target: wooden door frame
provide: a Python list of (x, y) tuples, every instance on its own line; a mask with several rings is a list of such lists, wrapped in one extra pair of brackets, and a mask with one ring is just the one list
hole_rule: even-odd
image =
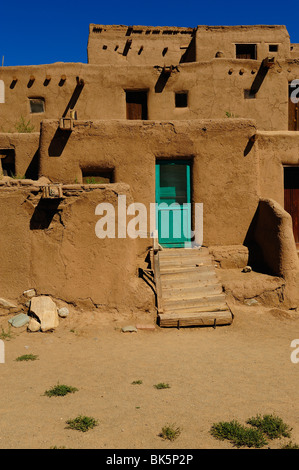
[[(160, 184), (158, 184), (160, 181), (160, 171), (158, 171), (159, 165), (175, 164), (186, 165), (187, 172), (186, 176), (187, 188), (187, 201), (191, 206), (192, 196), (192, 173), (191, 169), (192, 165), (192, 161), (188, 158), (184, 159), (169, 159), (157, 158), (155, 164), (155, 201), (157, 204), (160, 199), (159, 195), (160, 193)], [(170, 243), (166, 248), (176, 248), (186, 246), (191, 246), (192, 217), (192, 205), (190, 208), (189, 221), (189, 225), (188, 229), (190, 232), (190, 240), (186, 242), (179, 243)], [(156, 229), (158, 233), (158, 239), (159, 237), (158, 214), (158, 210), (156, 210)]]

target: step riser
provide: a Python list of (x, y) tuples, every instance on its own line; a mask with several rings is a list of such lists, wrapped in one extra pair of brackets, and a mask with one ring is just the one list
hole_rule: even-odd
[(193, 286), (188, 288), (182, 289), (168, 289), (162, 288), (162, 293), (164, 300), (184, 299), (199, 298), (209, 295), (217, 295), (223, 293), (222, 286), (216, 285), (210, 285), (212, 286), (207, 286), (199, 288), (194, 288)]
[(194, 277), (204, 275), (208, 273), (215, 274), (215, 268), (212, 266), (201, 266), (199, 267), (189, 268), (183, 269), (185, 268), (179, 268), (175, 270), (173, 269), (160, 269), (160, 273), (162, 281), (165, 279), (175, 279), (184, 278), (188, 276), (192, 276)]
[(211, 287), (209, 286), (214, 285), (218, 282), (218, 278), (214, 275), (209, 277), (205, 276), (199, 279), (196, 277), (193, 278), (189, 277), (182, 279), (164, 280), (163, 283), (163, 289), (166, 290), (173, 289), (177, 289), (181, 288), (182, 289), (187, 288), (191, 285), (191, 283), (194, 288), (198, 288)]
[(209, 297), (204, 297), (193, 299), (179, 300), (171, 300), (163, 299), (163, 304), (166, 310), (172, 310), (183, 309), (187, 307), (194, 307), (214, 304), (222, 302), (224, 303), (225, 301), (225, 296), (220, 294), (221, 295), (217, 295)]
[(178, 318), (168, 315), (159, 315), (159, 323), (161, 327), (175, 327), (198, 326), (210, 326), (227, 325), (232, 323), (232, 317), (231, 312), (228, 311), (224, 312), (204, 312), (187, 316), (182, 316)]
[(207, 266), (213, 266), (214, 268), (214, 265), (211, 260), (212, 259), (202, 258), (203, 259), (197, 258), (193, 258), (195, 259), (177, 260), (179, 259), (170, 260), (166, 260), (160, 261), (160, 269), (168, 267), (170, 268), (175, 267), (187, 267), (192, 266), (196, 267), (197, 265), (202, 266), (202, 265)]

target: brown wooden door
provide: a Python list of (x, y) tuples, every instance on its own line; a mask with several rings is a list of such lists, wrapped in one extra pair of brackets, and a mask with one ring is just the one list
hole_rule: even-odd
[(288, 126), (288, 130), (292, 130), (295, 131), (299, 130), (299, 103), (293, 103), (291, 100), (291, 94), (294, 90), (295, 89), (289, 86), (289, 107)]
[(284, 192), (284, 207), (287, 212), (292, 216), (293, 224), (293, 229), (295, 241), (297, 246), (299, 247), (299, 167), (290, 167), (284, 167), (284, 185), (285, 183)]
[(147, 91), (126, 91), (126, 115), (127, 119), (134, 120), (138, 119), (143, 120), (147, 119)]

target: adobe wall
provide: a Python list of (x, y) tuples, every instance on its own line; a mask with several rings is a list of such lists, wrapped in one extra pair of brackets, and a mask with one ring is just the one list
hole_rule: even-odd
[[(196, 61), (212, 60), (220, 50), (225, 58), (235, 58), (235, 44), (241, 43), (253, 43), (257, 44), (257, 60), (260, 61), (269, 56), (274, 56), (278, 59), (285, 59), (290, 57), (290, 39), (285, 25), (253, 25), (231, 26), (213, 26), (199, 25), (196, 31)], [(274, 53), (269, 53), (269, 44), (278, 44), (278, 51)]]
[(43, 188), (27, 180), (11, 183), (5, 183), (0, 190), (0, 221), (1, 227), (0, 236), (1, 256), (0, 275), (2, 296), (11, 300), (18, 299), (26, 289), (35, 288), (38, 295), (45, 294), (80, 306), (82, 303), (109, 311), (113, 310), (123, 313), (141, 310), (151, 310), (154, 306), (154, 299), (151, 289), (137, 275), (138, 259), (136, 251), (136, 241), (132, 239), (99, 239), (95, 233), (95, 226), (99, 217), (95, 215), (95, 207), (102, 202), (109, 202), (115, 207), (118, 193), (126, 194), (128, 203), (133, 201), (128, 185), (101, 186), (91, 190), (83, 189), (78, 185), (74, 188), (63, 190), (65, 198), (61, 201), (41, 199)]
[[(284, 182), (283, 165), (299, 165), (299, 136), (297, 132), (289, 131), (280, 131), (274, 132), (258, 131), (257, 136), (257, 142), (260, 165), (261, 197), (268, 198), (275, 200), (283, 207), (284, 205)], [(276, 185), (272, 183), (276, 181)]]
[[(37, 178), (38, 174), (39, 160), (39, 147), (40, 133), (14, 133), (0, 133), (0, 151), (6, 149), (13, 149), (15, 153), (15, 173), (18, 177)], [(0, 168), (0, 176), (1, 174), (1, 166)]]
[[(125, 90), (148, 90), (148, 116), (149, 120), (198, 119), (223, 119), (229, 112), (231, 116), (256, 119), (257, 127), (262, 130), (288, 130), (288, 81), (299, 77), (299, 66), (296, 60), (280, 61), (270, 68), (264, 77), (259, 70), (260, 64), (256, 61), (249, 60), (216, 58), (208, 62), (178, 64), (169, 78), (162, 75), (162, 66), (115, 66), (76, 64), (65, 64), (61, 63), (28, 67), (3, 67), (0, 71), (0, 78), (5, 82), (5, 103), (0, 104), (1, 132), (14, 132), (16, 125), (22, 117), (34, 126), (34, 130), (38, 133), (41, 119), (57, 119), (69, 113), (70, 109), (75, 109), (79, 119), (126, 119), (126, 99)], [(29, 98), (45, 98), (45, 113), (30, 114)], [(175, 92), (188, 91), (188, 106), (184, 108), (175, 108)], [(255, 99), (245, 99), (243, 90), (249, 90), (256, 80), (260, 85)], [(77, 79), (84, 80), (84, 87), (77, 86)], [(14, 76), (18, 81), (10, 89)], [(35, 77), (29, 88), (30, 77)], [(61, 77), (65, 77), (65, 81), (61, 81)]]
[(187, 55), (190, 44), (194, 35), (194, 28), (147, 26), (101, 25), (91, 24), (89, 28), (88, 47), (88, 64), (115, 65), (175, 65), (183, 61), (195, 60), (195, 47), (191, 54)]
[[(41, 157), (40, 176), (47, 176), (53, 182), (73, 183), (82, 181), (81, 167), (97, 167), (114, 169), (114, 182), (128, 184), (131, 188), (133, 200), (145, 204), (148, 210), (150, 203), (155, 203), (155, 162), (157, 158), (170, 159), (178, 158), (192, 160), (192, 202), (204, 203), (204, 245), (234, 245), (242, 244), (256, 209), (259, 197), (258, 170), (258, 158), (256, 147), (248, 146), (249, 138), (257, 131), (253, 122), (239, 119), (224, 119), (217, 121), (174, 121), (168, 122), (142, 121), (77, 121), (72, 133), (58, 130), (58, 120), (43, 121), (42, 125), (40, 153)], [(140, 240), (140, 252), (150, 242)]]
[(294, 308), (298, 307), (299, 299), (299, 261), (294, 240), (292, 226), (292, 217), (276, 201), (269, 199), (261, 199), (253, 223), (253, 238), (258, 244), (262, 251), (262, 255), (266, 264), (271, 270), (273, 274), (284, 278), (286, 282), (283, 299), (285, 307), (290, 308)]

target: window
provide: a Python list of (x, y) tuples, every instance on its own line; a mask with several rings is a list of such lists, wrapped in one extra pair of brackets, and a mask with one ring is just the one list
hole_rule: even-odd
[(247, 99), (254, 99), (256, 98), (256, 94), (249, 89), (245, 89), (244, 92), (244, 98)]
[(255, 59), (257, 58), (256, 49), (256, 44), (236, 44), (236, 58), (241, 59)]
[(0, 166), (1, 164), (0, 171), (2, 166), (2, 172), (4, 176), (14, 176), (15, 174), (15, 150), (13, 149), (0, 149)]
[(148, 120), (147, 101), (147, 91), (139, 90), (141, 91), (134, 91), (126, 90), (126, 111), (127, 119), (134, 120)]
[(30, 113), (34, 114), (37, 113), (43, 113), (45, 110), (45, 102), (43, 98), (29, 98), (30, 108)]
[(82, 180), (84, 184), (106, 184), (113, 183), (114, 179), (114, 174), (113, 176), (114, 170), (112, 169), (103, 168), (95, 167), (86, 167), (81, 169), (82, 171)]
[(269, 52), (277, 52), (278, 50), (278, 45), (276, 44), (270, 44), (269, 47)]
[(183, 108), (188, 106), (188, 93), (186, 92), (179, 92), (175, 93), (175, 107), (179, 108)]

